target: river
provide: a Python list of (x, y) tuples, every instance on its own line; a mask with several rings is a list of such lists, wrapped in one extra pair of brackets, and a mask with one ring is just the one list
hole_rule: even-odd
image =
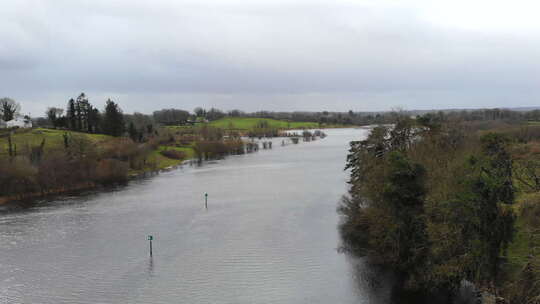
[[(31, 203), (0, 206), (0, 303), (297, 303), (389, 303), (390, 292), (387, 284), (370, 280), (370, 271), (362, 261), (337, 252), (339, 245), (337, 203), (347, 189), (347, 173), (343, 170), (349, 142), (363, 138), (368, 132), (363, 129), (336, 129), (324, 131), (330, 136), (313, 142), (281, 146), (281, 139), (275, 139), (272, 150), (261, 150), (257, 153), (230, 157), (198, 167), (187, 166), (149, 178), (132, 181), (128, 185), (111, 190)], [(153, 235), (153, 258), (149, 257), (147, 235)], [(208, 193), (208, 210), (204, 206), (204, 192)]]

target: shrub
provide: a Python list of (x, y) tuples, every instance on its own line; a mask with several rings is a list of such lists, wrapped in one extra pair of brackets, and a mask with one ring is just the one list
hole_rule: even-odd
[(0, 193), (3, 195), (17, 195), (23, 198), (25, 194), (38, 191), (39, 189), (36, 179), (36, 170), (30, 163), (28, 159), (21, 157), (17, 157), (10, 161), (2, 161), (0, 164)]
[(96, 182), (103, 184), (107, 184), (122, 183), (127, 181), (128, 167), (128, 163), (124, 162), (114, 159), (105, 159), (98, 162), (96, 170), (96, 174), (95, 178)]
[(184, 159), (187, 157), (186, 153), (181, 151), (175, 150), (164, 150), (159, 153), (162, 155), (169, 158), (179, 160)]
[(101, 154), (101, 157), (106, 159), (109, 158), (113, 158), (118, 160), (127, 161), (138, 154), (138, 145), (131, 140), (126, 138), (118, 138), (107, 142), (103, 151)]
[(61, 188), (76, 184), (79, 179), (77, 171), (73, 168), (77, 163), (71, 162), (67, 159), (66, 154), (59, 151), (49, 151), (40, 163), (38, 167), (37, 179), (40, 185), (42, 193), (52, 190), (57, 190)]

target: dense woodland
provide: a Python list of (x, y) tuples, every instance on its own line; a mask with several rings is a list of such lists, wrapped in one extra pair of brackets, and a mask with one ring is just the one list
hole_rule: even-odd
[(456, 115), (428, 114), (417, 118), (399, 117), (393, 127), (380, 126), (373, 129), (367, 139), (352, 143), (346, 166), (351, 171), (349, 195), (343, 198), (338, 210), (342, 217), (340, 228), (343, 239), (343, 249), (360, 256), (367, 256), (370, 262), (397, 271), (404, 289), (425, 292), (443, 291), (452, 294), (466, 279), (482, 289), (504, 297), (511, 303), (537, 303), (540, 293), (538, 284), (540, 260), (535, 256), (540, 225), (540, 127), (523, 123), (517, 124), (494, 120), (486, 123), (485, 116), (456, 120)]

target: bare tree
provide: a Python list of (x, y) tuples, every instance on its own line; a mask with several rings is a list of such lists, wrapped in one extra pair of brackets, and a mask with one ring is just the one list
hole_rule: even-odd
[(20, 104), (14, 100), (10, 98), (5, 97), (0, 99), (0, 118), (4, 120), (5, 121), (9, 121), (15, 118), (15, 116), (20, 110)]

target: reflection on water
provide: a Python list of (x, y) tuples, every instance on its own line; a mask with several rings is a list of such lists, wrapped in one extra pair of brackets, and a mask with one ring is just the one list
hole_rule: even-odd
[[(0, 211), (0, 303), (377, 303), (392, 303), (391, 276), (378, 273), (361, 261), (337, 252), (338, 243), (336, 204), (346, 190), (347, 173), (343, 171), (349, 141), (365, 136), (366, 130), (327, 130), (327, 139), (281, 147), (277, 138), (272, 150), (262, 150), (254, 154), (235, 156), (199, 167), (187, 166), (149, 178), (134, 181), (125, 186), (105, 191), (29, 204), (2, 206)], [(147, 234), (155, 235), (153, 258), (149, 258)], [(208, 211), (204, 207), (204, 195), (209, 192)]]
[(452, 295), (445, 293), (434, 293), (424, 294), (404, 291), (399, 283), (398, 279), (393, 272), (376, 265), (369, 264), (363, 259), (354, 259), (351, 263), (354, 273), (353, 277), (357, 283), (357, 287), (360, 293), (369, 297), (368, 303), (381, 304), (431, 304), (435, 303), (440, 304), (474, 304), (478, 303), (477, 298), (478, 294), (473, 285), (464, 281), (461, 288), (456, 294)]
[(153, 258), (151, 255), (148, 259), (148, 266), (147, 270), (148, 278), (151, 279), (154, 275), (154, 263)]

